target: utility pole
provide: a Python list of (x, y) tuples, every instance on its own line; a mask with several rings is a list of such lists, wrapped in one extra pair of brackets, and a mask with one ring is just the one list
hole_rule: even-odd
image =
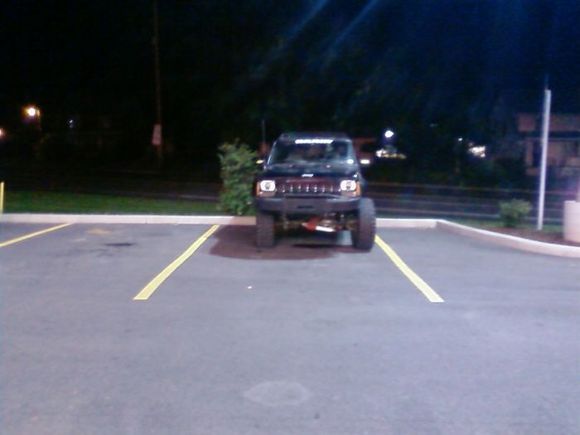
[(152, 144), (156, 147), (158, 164), (161, 166), (163, 164), (164, 152), (164, 148), (162, 128), (162, 109), (161, 86), (160, 56), (159, 51), (159, 21), (158, 4), (157, 0), (153, 0), (153, 38), (152, 43), (154, 62), (155, 92), (156, 117), (153, 131)]
[(540, 232), (543, 228), (544, 213), (545, 201), (545, 190), (546, 182), (547, 162), (549, 138), (551, 103), (551, 92), (546, 84), (544, 92), (543, 117), (542, 122), (541, 143), (542, 149), (541, 158), (540, 179), (538, 205), (537, 230)]

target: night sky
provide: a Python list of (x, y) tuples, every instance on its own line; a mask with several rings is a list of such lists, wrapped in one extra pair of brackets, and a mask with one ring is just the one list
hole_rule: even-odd
[[(352, 134), (375, 134), (388, 124), (403, 128), (438, 123), (459, 134), (481, 129), (501, 95), (520, 95), (517, 105), (537, 111), (546, 74), (553, 90), (555, 111), (580, 111), (580, 2), (576, 0), (289, 0), (159, 0), (161, 60), (165, 133), (178, 149), (202, 142), (213, 144), (233, 136), (257, 141), (261, 119), (266, 119), (271, 136), (285, 129), (345, 130)], [(139, 0), (57, 1), (3, 0), (0, 11), (0, 47), (3, 60), (0, 75), (0, 122), (18, 116), (21, 105), (34, 102), (42, 107), (48, 124), (57, 128), (68, 117), (91, 118), (107, 116), (116, 127), (129, 125), (136, 131), (149, 134), (154, 118), (154, 92), (152, 39), (152, 2)]]

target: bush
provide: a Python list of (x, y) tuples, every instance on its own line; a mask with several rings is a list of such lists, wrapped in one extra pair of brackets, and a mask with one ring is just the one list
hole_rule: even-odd
[(247, 214), (252, 208), (252, 190), (254, 178), (257, 171), (256, 161), (257, 157), (257, 153), (251, 150), (247, 144), (239, 144), (237, 141), (233, 143), (224, 143), (219, 147), (220, 173), (222, 181), (222, 190), (220, 194), (220, 208), (225, 211), (237, 215), (242, 215)]
[(527, 201), (514, 199), (514, 200), (500, 202), (499, 206), (500, 208), (500, 218), (504, 227), (510, 228), (514, 228), (522, 224), (532, 208), (531, 204)]

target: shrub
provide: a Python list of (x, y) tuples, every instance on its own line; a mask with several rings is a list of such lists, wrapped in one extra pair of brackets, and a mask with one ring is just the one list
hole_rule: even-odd
[(242, 215), (247, 214), (252, 208), (252, 190), (253, 182), (257, 169), (256, 163), (257, 153), (251, 150), (248, 145), (237, 142), (232, 143), (226, 142), (219, 146), (220, 173), (222, 181), (222, 190), (220, 194), (220, 208), (225, 211), (237, 215)]
[(500, 208), (500, 218), (504, 227), (514, 228), (522, 224), (524, 220), (532, 209), (531, 205), (528, 201), (511, 199), (513, 200), (500, 202), (499, 206)]

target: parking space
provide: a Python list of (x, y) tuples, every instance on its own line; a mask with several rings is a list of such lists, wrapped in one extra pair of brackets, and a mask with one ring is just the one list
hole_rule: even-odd
[(438, 231), (385, 230), (385, 237), (393, 248), (414, 268), (420, 271), (421, 276), (456, 304), (461, 303), (483, 303), (488, 302), (520, 306), (531, 302), (537, 306), (559, 304), (571, 307), (577, 299), (580, 288), (580, 263), (578, 259), (563, 258), (527, 253)]
[(8, 246), (36, 237), (70, 226), (70, 224), (64, 224), (52, 225), (50, 226), (38, 224), (27, 224), (23, 225), (19, 224), (4, 224), (0, 226), (0, 248)]
[[(1, 288), (1, 418), (4, 434), (102, 433), (150, 434), (200, 433), (328, 434), (351, 433), (574, 433), (580, 431), (577, 371), (580, 354), (577, 321), (580, 311), (580, 269), (578, 261), (522, 253), (432, 230), (381, 230), (378, 235), (410, 270), (446, 302), (433, 304), (379, 245), (368, 254), (351, 249), (347, 236), (314, 238), (296, 234), (269, 250), (255, 249), (253, 227), (170, 225), (73, 225), (0, 249)], [(2, 241), (44, 228), (2, 225)], [(174, 265), (146, 298), (133, 299), (169, 266)]]

